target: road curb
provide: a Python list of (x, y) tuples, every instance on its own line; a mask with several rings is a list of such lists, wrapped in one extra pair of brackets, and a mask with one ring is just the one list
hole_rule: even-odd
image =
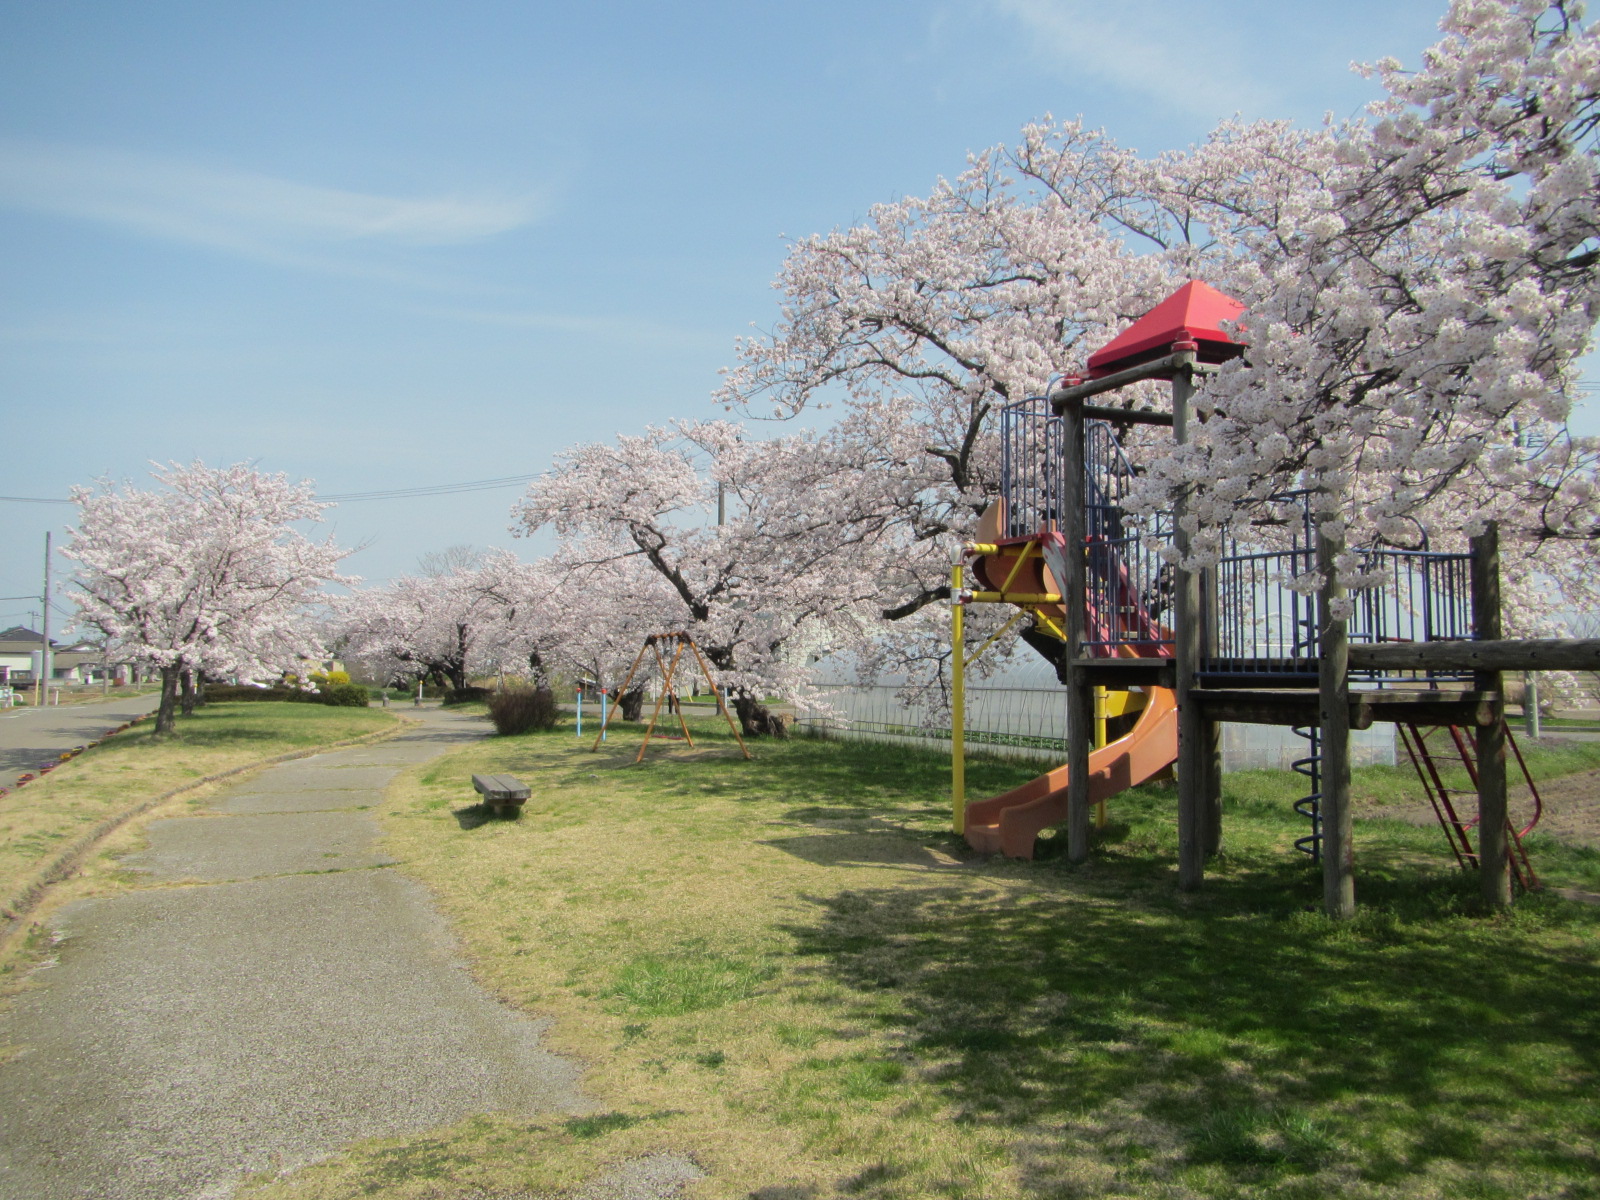
[(60, 854), (16, 896), (0, 908), (0, 917), (5, 923), (0, 929), (0, 949), (7, 947), (15, 935), (22, 930), (51, 887), (71, 877), (102, 840), (132, 820), (163, 803), (189, 792), (219, 781), (274, 765), (342, 748), (381, 742), (396, 736), (419, 723), (415, 718), (395, 714), (396, 725), (391, 729), (270, 757), (206, 776), (142, 801), (123, 811), (98, 823)]

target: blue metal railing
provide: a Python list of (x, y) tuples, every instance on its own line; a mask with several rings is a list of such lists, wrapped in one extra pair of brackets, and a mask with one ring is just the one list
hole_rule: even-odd
[[(1173, 537), (1170, 514), (1135, 524), (1125, 506), (1137, 473), (1108, 422), (1085, 422), (1085, 489), (1082, 497), (1065, 497), (1062, 422), (1044, 397), (1036, 397), (1006, 406), (1001, 412), (1001, 491), (1007, 513), (1003, 537), (1018, 538), (1056, 531), (1068, 499), (1085, 507), (1089, 621), (1084, 653), (1107, 657), (1125, 646), (1145, 655), (1163, 653), (1172, 643), (1169, 619), (1174, 572), (1162, 553)], [(1220, 683), (1232, 678), (1301, 683), (1316, 675), (1316, 598), (1290, 585), (1315, 571), (1315, 541), (1308, 492), (1275, 495), (1277, 520), (1231, 535), (1205, 589), (1209, 634), (1203, 673)], [(1353, 591), (1349, 636), (1354, 643), (1471, 639), (1470, 555), (1382, 548), (1363, 552), (1362, 572), (1379, 577), (1379, 584)], [(1361, 671), (1351, 677), (1370, 682), (1457, 679), (1461, 674)]]

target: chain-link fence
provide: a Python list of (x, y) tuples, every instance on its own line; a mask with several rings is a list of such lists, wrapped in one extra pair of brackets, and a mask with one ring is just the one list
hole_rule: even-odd
[[(1066, 761), (1067, 690), (1058, 683), (1048, 663), (1015, 663), (997, 676), (967, 684), (966, 744), (969, 750), (1055, 764)], [(889, 680), (861, 683), (850, 664), (819, 663), (813, 678), (822, 703), (797, 709), (796, 726), (815, 735), (921, 745), (948, 754), (951, 729), (948, 709), (942, 694), (923, 703), (909, 703), (902, 697), (903, 681)], [(1228, 724), (1223, 727), (1224, 770), (1231, 771), (1260, 768), (1283, 769), (1306, 754), (1306, 741), (1286, 727)], [(1350, 732), (1353, 765), (1395, 763), (1394, 726), (1376, 723), (1371, 729)]]

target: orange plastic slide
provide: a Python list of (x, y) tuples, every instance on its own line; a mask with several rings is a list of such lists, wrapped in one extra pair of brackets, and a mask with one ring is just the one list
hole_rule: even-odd
[[(1067, 819), (1067, 766), (1063, 766), (1006, 793), (967, 806), (964, 836), (973, 849), (986, 853), (1001, 852), (1011, 858), (1032, 859), (1038, 833)], [(1131, 732), (1090, 753), (1089, 802), (1096, 803), (1148, 780), (1177, 760), (1177, 715), (1175, 691), (1150, 687), (1146, 706)]]

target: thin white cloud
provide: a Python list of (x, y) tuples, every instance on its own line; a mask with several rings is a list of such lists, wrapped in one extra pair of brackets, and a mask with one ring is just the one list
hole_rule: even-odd
[(186, 161), (114, 150), (0, 139), (0, 205), (99, 222), (150, 236), (283, 261), (295, 261), (301, 254), (345, 247), (392, 245), (431, 246), (465, 243), (495, 237), (537, 221), (547, 204), (537, 195), (397, 197), (306, 184), (265, 175), (228, 171)]
[(1087, 79), (1148, 98), (1173, 111), (1214, 120), (1240, 112), (1249, 115), (1271, 110), (1279, 90), (1248, 64), (1240, 41), (1217, 36), (1193, 5), (1158, 3), (1107, 3), (1088, 0), (990, 0), (995, 9), (1017, 21), (1034, 41), (1034, 54)]

